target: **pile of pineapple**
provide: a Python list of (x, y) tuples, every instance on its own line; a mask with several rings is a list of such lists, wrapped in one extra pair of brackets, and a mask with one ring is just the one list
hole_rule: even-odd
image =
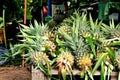
[[(27, 26), (22, 24), (20, 24), (20, 32), (17, 37), (22, 37), (24, 40), (18, 44), (15, 45), (15, 49), (18, 51), (14, 54), (20, 54), (18, 53), (26, 52), (26, 54), (24, 54), (26, 61), (32, 64), (33, 64), (36, 69), (39, 69), (45, 73), (47, 77), (52, 78), (51, 69), (55, 69), (58, 70), (58, 74), (61, 75), (62, 79), (60, 78), (61, 80), (65, 80), (68, 78), (72, 79), (71, 80), (75, 79), (73, 77), (73, 69), (76, 69), (81, 71), (80, 75), (86, 80), (90, 79), (94, 80), (94, 75), (95, 71), (100, 70), (101, 70), (101, 78), (102, 80), (109, 79), (112, 72), (113, 71), (120, 71), (120, 52), (119, 54), (120, 48), (119, 50), (120, 42), (120, 25), (115, 25), (113, 20), (111, 20), (109, 25), (108, 25), (97, 19), (94, 21), (90, 15), (84, 13), (80, 13), (76, 11), (70, 16), (72, 17), (67, 18), (61, 23), (55, 27), (51, 28), (46, 24), (36, 22), (35, 20), (34, 25)], [(67, 74), (70, 74), (70, 76), (71, 77), (67, 77)], [(106, 73), (107, 74), (109, 75), (105, 77)]]

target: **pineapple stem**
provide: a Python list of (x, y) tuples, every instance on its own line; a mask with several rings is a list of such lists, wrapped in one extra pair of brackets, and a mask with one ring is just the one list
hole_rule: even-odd
[(118, 76), (118, 80), (120, 80), (120, 71), (119, 69)]

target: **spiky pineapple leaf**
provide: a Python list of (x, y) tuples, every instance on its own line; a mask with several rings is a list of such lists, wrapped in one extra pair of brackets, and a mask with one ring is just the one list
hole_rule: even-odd
[(15, 50), (13, 56), (15, 56), (19, 54), (21, 54), (25, 51), (28, 51), (30, 47), (29, 45), (23, 44), (17, 44), (13, 46), (15, 47), (11, 49), (14, 50)]
[(61, 72), (63, 79), (64, 80), (66, 80), (66, 75), (67, 73), (65, 69), (62, 69)]
[(120, 80), (120, 69), (118, 72), (118, 80)]
[(115, 28), (114, 20), (113, 19), (109, 22), (110, 24), (110, 28), (113, 29)]
[(60, 46), (64, 45), (63, 44), (63, 40), (62, 42), (58, 37), (57, 35), (56, 40), (57, 44)]
[(89, 37), (86, 38), (86, 39), (89, 44), (92, 51), (94, 55), (95, 58), (96, 56), (95, 44), (93, 38)]
[[(101, 73), (100, 78), (100, 80), (105, 80), (104, 77), (105, 70), (105, 66), (103, 62), (101, 64), (101, 68), (100, 75)], [(105, 75), (106, 75), (106, 74), (105, 73)]]
[(109, 56), (112, 63), (113, 64), (115, 64), (115, 55), (114, 51), (113, 51), (108, 47), (106, 47), (106, 51), (107, 51)]
[(90, 27), (90, 31), (95, 38), (98, 37), (96, 38), (100, 38), (99, 35), (102, 35), (102, 30), (101, 32), (102, 25), (102, 21), (99, 22), (97, 18), (96, 21), (93, 21), (91, 14), (89, 16)]
[(115, 47), (120, 46), (120, 41), (115, 41), (109, 44), (108, 45), (108, 46), (113, 47)]
[(91, 75), (94, 75), (95, 72), (104, 60), (107, 56), (108, 54), (109, 53), (105, 53), (101, 55), (101, 56), (96, 63), (92, 71)]
[[(21, 24), (20, 25), (20, 29), (23, 34), (23, 35), (27, 36), (28, 35), (29, 36), (36, 36), (38, 33), (41, 37), (42, 36), (44, 32), (48, 30), (48, 25), (47, 24), (39, 23), (35, 20), (34, 23), (34, 25), (30, 24), (30, 26), (25, 25)], [(25, 34), (26, 34), (26, 35), (25, 35)]]
[(31, 38), (35, 38), (35, 36), (33, 35), (31, 35), (27, 33), (22, 30), (19, 31), (23, 34), (19, 35), (17, 35), (24, 38), (28, 37)]

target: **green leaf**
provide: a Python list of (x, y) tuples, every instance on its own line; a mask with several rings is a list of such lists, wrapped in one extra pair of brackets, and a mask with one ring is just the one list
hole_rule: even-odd
[(66, 70), (64, 69), (62, 69), (61, 72), (63, 79), (64, 80), (66, 80)]
[(102, 61), (101, 66), (100, 76), (100, 80), (104, 80), (104, 78), (105, 66), (103, 62)]
[(35, 44), (37, 42), (35, 40), (30, 38), (26, 38), (26, 43), (30, 45)]
[(110, 75), (112, 72), (114, 68), (113, 67), (110, 63), (108, 66), (108, 75), (107, 80), (110, 80)]
[(4, 18), (0, 17), (0, 22), (4, 20), (2, 19)]
[(91, 80), (94, 80), (93, 75), (91, 75), (91, 71), (89, 70), (87, 70), (87, 72)]
[(101, 64), (106, 57), (107, 57), (108, 53), (105, 53), (101, 55), (101, 56), (96, 63), (93, 69), (91, 74), (94, 75), (95, 72)]
[(120, 80), (120, 69), (118, 72), (118, 80)]
[(23, 24), (19, 24), (21, 28), (22, 27), (24, 29), (28, 29), (29, 27), (28, 26)]
[(0, 25), (0, 27), (1, 29), (4, 25), (2, 22)]
[(85, 80), (86, 80), (90, 79), (88, 78), (88, 74), (85, 73)]
[(89, 37), (87, 37), (86, 40), (89, 44), (92, 51), (94, 55), (95, 58), (96, 56), (95, 46), (93, 38)]
[(43, 73), (47, 75), (47, 71), (45, 67), (42, 67), (44, 66), (40, 63), (38, 63), (36, 67), (36, 69), (39, 68)]
[(95, 28), (95, 27), (91, 14), (89, 16), (90, 21), (89, 19), (90, 23), (90, 25), (93, 31)]
[(102, 62), (101, 67), (100, 80), (106, 80), (107, 70), (108, 69), (107, 66), (103, 63), (105, 62)]
[(113, 65), (115, 62), (115, 54), (110, 48), (106, 47), (106, 49), (110, 58), (110, 59)]
[(110, 22), (110, 28), (113, 29), (115, 28), (114, 20), (112, 19)]
[(80, 73), (80, 78), (82, 78), (83, 79), (85, 75), (85, 73), (86, 72), (82, 71)]
[(63, 45), (63, 43), (58, 37), (57, 35), (56, 40), (56, 41), (59, 46)]
[(111, 43), (107, 46), (114, 47), (120, 46), (120, 41), (115, 41)]
[(104, 75), (104, 80), (106, 80), (106, 76), (108, 73), (107, 74), (108, 68), (107, 66), (103, 66), (105, 67), (104, 70), (105, 68)]
[(72, 69), (71, 65), (67, 64), (64, 66), (66, 66), (66, 70), (67, 72), (70, 76), (70, 80), (72, 80), (72, 74), (73, 76)]

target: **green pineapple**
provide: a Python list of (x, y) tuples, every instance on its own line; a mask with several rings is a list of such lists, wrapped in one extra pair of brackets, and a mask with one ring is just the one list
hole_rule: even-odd
[[(79, 34), (79, 29), (80, 31), (79, 27), (80, 29), (79, 24), (78, 26), (79, 22), (77, 22), (78, 24), (76, 24), (75, 20), (73, 23), (73, 26), (71, 26), (71, 30), (70, 34), (72, 35), (69, 35), (68, 32), (67, 34), (65, 30), (59, 29), (60, 36), (61, 35), (62, 35), (64, 39), (64, 41), (62, 42), (64, 46), (70, 50), (71, 50), (71, 53), (72, 51), (75, 56), (78, 52), (84, 52), (87, 48), (87, 43), (85, 46), (85, 42), (82, 36), (80, 35)], [(86, 47), (86, 48), (85, 49), (85, 47)]]
[(99, 39), (104, 38), (103, 32), (102, 29), (102, 21), (99, 22), (97, 18), (96, 21), (93, 21), (92, 16), (91, 18), (91, 14), (89, 17), (90, 21), (89, 19), (90, 27), (90, 32), (94, 38), (95, 39)]
[(51, 73), (50, 74), (51, 68), (51, 64), (50, 60), (46, 54), (47, 53), (41, 52), (35, 52), (31, 57), (32, 62), (33, 60), (33, 64), (35, 68), (36, 69), (40, 69), (46, 76), (50, 77)]
[(43, 36), (48, 38), (48, 40), (53, 41), (54, 41), (55, 37), (53, 33), (50, 31), (45, 31), (47, 32), (43, 33)]
[(68, 34), (69, 35), (71, 35), (71, 28), (67, 26), (60, 26), (62, 27), (58, 28), (58, 33), (61, 29), (62, 30)]
[[(47, 63), (48, 61), (49, 63), (49, 59), (47, 55), (45, 54), (47, 53), (41, 52), (37, 52), (32, 55), (32, 60), (34, 63), (35, 64), (39, 64), (40, 63), (44, 65), (48, 64)], [(47, 61), (47, 62), (46, 62), (46, 61)]]
[(120, 25), (119, 24), (117, 25), (114, 24), (114, 20), (111, 20), (109, 23), (109, 25), (107, 25), (103, 23), (102, 26), (103, 24), (102, 31), (104, 32), (105, 36), (106, 36), (104, 40), (102, 40), (102, 45), (105, 46), (110, 46), (112, 43), (115, 44), (113, 43), (118, 41), (119, 43), (120, 39)]
[(40, 44), (44, 41), (48, 39), (49, 38), (44, 37), (43, 35), (47, 30), (48, 32), (48, 28), (47, 24), (39, 23), (35, 20), (34, 23), (34, 25), (31, 24), (28, 26), (21, 24), (20, 25), (20, 31), (17, 36), (18, 36), (21, 42), (15, 45), (15, 47), (17, 50), (15, 53), (15, 55), (20, 54), (25, 52), (26, 53), (28, 54), (24, 54), (25, 58), (26, 61), (30, 61), (31, 58), (30, 58), (34, 53), (34, 52), (38, 51), (42, 51), (42, 47), (41, 49)]
[(43, 50), (44, 51), (48, 54), (52, 56), (57, 56), (55, 55), (56, 47), (55, 43), (51, 41), (46, 40), (42, 42), (40, 46)]
[(58, 28), (58, 35), (59, 39), (64, 40), (64, 38), (62, 34), (60, 34), (60, 32), (61, 30), (65, 32), (66, 34), (71, 35), (71, 28), (67, 26), (60, 26), (62, 27)]

